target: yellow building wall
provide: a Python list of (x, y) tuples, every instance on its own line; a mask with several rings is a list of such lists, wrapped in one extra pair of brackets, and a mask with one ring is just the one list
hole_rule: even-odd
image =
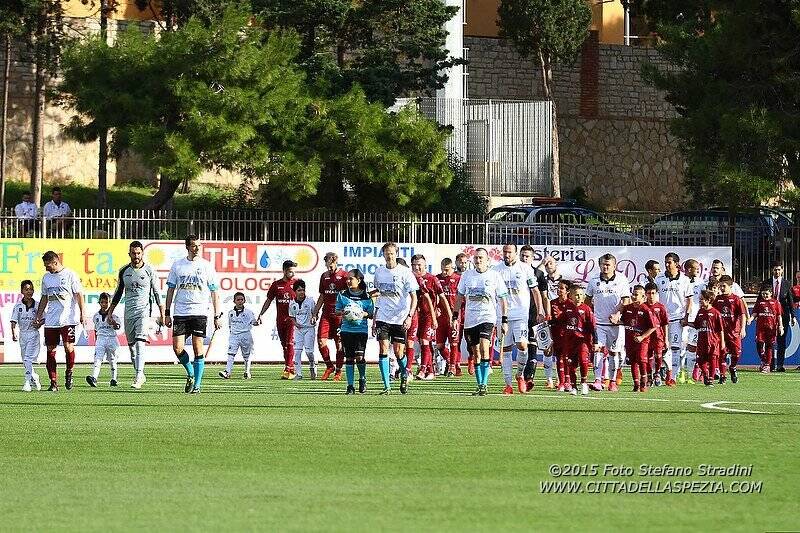
[[(64, 0), (62, 4), (65, 16), (79, 18), (99, 18), (100, 0), (88, 1), (85, 3), (80, 0)], [(117, 0), (117, 5), (114, 11), (110, 14), (110, 18), (121, 20), (149, 20), (153, 19), (153, 13), (148, 9), (142, 11), (138, 8), (133, 0)]]
[[(623, 44), (624, 28), (624, 10), (620, 0), (601, 3), (597, 0), (588, 0), (592, 6), (592, 29), (599, 30), (600, 43), (613, 44)], [(466, 0), (466, 22), (464, 30), (464, 36), (483, 37), (498, 37), (497, 11), (500, 0)]]

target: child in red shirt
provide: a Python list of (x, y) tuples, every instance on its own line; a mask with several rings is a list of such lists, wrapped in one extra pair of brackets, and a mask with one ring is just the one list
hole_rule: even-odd
[[(659, 292), (658, 287), (654, 282), (649, 282), (644, 287), (646, 295), (646, 303), (652, 312), (656, 329), (655, 334), (650, 337), (647, 364), (648, 387), (652, 384), (660, 387), (660, 370), (663, 364), (663, 358), (665, 350), (665, 341), (668, 337), (668, 328), (669, 320), (668, 313), (664, 305), (659, 302)], [(672, 383), (671, 366), (667, 364), (666, 375), (666, 384)]]
[(570, 292), (570, 300), (561, 316), (563, 327), (564, 350), (567, 355), (565, 360), (572, 385), (569, 391), (572, 395), (577, 395), (576, 387), (577, 381), (576, 369), (580, 368), (581, 384), (581, 395), (588, 395), (589, 389), (587, 379), (589, 364), (589, 355), (596, 350), (596, 321), (592, 308), (585, 303), (586, 294), (583, 287), (573, 285)]
[(713, 386), (713, 381), (717, 368), (720, 353), (724, 354), (726, 350), (726, 341), (723, 332), (723, 319), (721, 313), (711, 305), (715, 297), (714, 291), (702, 290), (700, 298), (700, 309), (695, 319), (693, 326), (698, 331), (697, 350), (697, 360), (701, 368), (706, 386)]
[(772, 287), (767, 283), (760, 290), (760, 298), (756, 303), (747, 324), (756, 319), (756, 344), (761, 363), (761, 373), (769, 373), (772, 360), (773, 348), (778, 336), (783, 334), (782, 307), (778, 301), (772, 298)]
[[(725, 343), (727, 350), (727, 355), (730, 355), (730, 366), (731, 382), (738, 383), (737, 367), (738, 361), (741, 354), (741, 342), (745, 335), (745, 319), (747, 312), (743, 300), (732, 293), (733, 280), (730, 276), (724, 275), (719, 278), (720, 290), (720, 295), (715, 298), (713, 305), (722, 314)], [(722, 352), (719, 357), (720, 378), (719, 383), (726, 383), (726, 353)]]
[[(552, 343), (550, 348), (551, 354), (554, 358), (557, 368), (559, 383), (557, 391), (561, 392), (571, 390), (571, 386), (566, 379), (565, 369), (567, 356), (564, 338), (565, 333), (563, 319), (563, 314), (570, 302), (569, 296), (572, 283), (567, 280), (562, 280), (558, 282), (557, 294), (557, 298), (552, 300), (550, 305), (551, 313), (551, 329)], [(546, 388), (550, 389), (553, 388), (552, 381), (548, 380)]]
[(647, 392), (647, 362), (649, 351), (649, 341), (652, 334), (658, 329), (650, 309), (645, 303), (645, 288), (641, 285), (634, 285), (631, 295), (632, 302), (623, 307), (620, 320), (625, 329), (625, 350), (630, 363), (632, 376), (634, 384), (633, 392)]

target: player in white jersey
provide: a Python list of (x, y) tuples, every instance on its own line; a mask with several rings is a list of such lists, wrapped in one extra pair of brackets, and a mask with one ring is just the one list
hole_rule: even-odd
[[(550, 301), (547, 297), (548, 286), (545, 272), (540, 268), (534, 267), (534, 249), (529, 245), (523, 245), (520, 249), (520, 260), (524, 263), (530, 265), (534, 273), (539, 294), (539, 299), (537, 300), (534, 292), (534, 298), (531, 302), (528, 318), (528, 345), (527, 362), (523, 371), (523, 377), (526, 383), (526, 391), (532, 391), (534, 384), (534, 379), (537, 367), (537, 341), (534, 330), (536, 325), (546, 320), (550, 313)], [(542, 264), (548, 259), (553, 259), (547, 255)]]
[(398, 248), (394, 242), (386, 242), (381, 249), (386, 263), (377, 268), (374, 277), (374, 286), (378, 294), (375, 310), (373, 326), (373, 333), (377, 338), (379, 345), (379, 365), (384, 388), (380, 394), (390, 394), (390, 366), (388, 356), (390, 343), (397, 358), (400, 374), (400, 392), (406, 395), (408, 388), (408, 375), (404, 352), (407, 332), (411, 325), (413, 316), (417, 308), (417, 292), (420, 288), (410, 268), (398, 264), (397, 252)]
[(529, 309), (532, 301), (538, 301), (541, 307), (541, 295), (536, 284), (536, 278), (533, 268), (529, 265), (518, 260), (517, 253), (517, 246), (513, 244), (507, 244), (502, 248), (503, 262), (494, 266), (493, 270), (498, 273), (505, 283), (508, 295), (506, 299), (508, 320), (508, 334), (497, 337), (497, 348), (501, 355), (503, 375), (505, 382), (504, 395), (513, 394), (512, 379), (512, 351), (515, 344), (517, 348), (517, 367), (516, 378), (518, 391), (523, 394), (528, 392), (523, 373), (527, 361), (528, 327)]
[[(465, 270), (460, 279), (457, 290), (457, 296), (454, 308), (459, 309), (462, 302), (466, 302), (464, 316), (464, 335), (469, 351), (477, 363), (476, 372), (477, 389), (473, 395), (483, 396), (487, 394), (490, 360), (492, 355), (491, 338), (500, 312), (500, 336), (504, 337), (508, 332), (508, 309), (507, 298), (508, 294), (506, 284), (498, 272), (489, 268), (489, 257), (485, 248), (477, 248), (474, 258), (475, 269)], [(458, 327), (458, 313), (453, 313), (453, 327)]]
[[(551, 256), (547, 255), (542, 261), (541, 267), (545, 270), (545, 280), (547, 287), (546, 298), (548, 302), (548, 309), (550, 309), (550, 303), (558, 299), (558, 288), (561, 281), (564, 280), (563, 276), (559, 273), (556, 260)], [(554, 369), (558, 371), (557, 375), (561, 376), (561, 371), (557, 368), (562, 362), (562, 358), (553, 355), (552, 351), (548, 351), (543, 354), (543, 366), (546, 382), (546, 388), (550, 389), (554, 388), (553, 383)], [(547, 313), (552, 319), (552, 312)]]
[(92, 387), (96, 387), (102, 363), (105, 359), (109, 363), (111, 370), (110, 386), (114, 387), (118, 385), (118, 375), (117, 352), (120, 345), (117, 338), (117, 332), (120, 328), (120, 319), (116, 316), (109, 317), (109, 302), (111, 297), (108, 293), (104, 292), (99, 295), (99, 303), (100, 309), (93, 317), (93, 322), (95, 333), (95, 354), (92, 374), (85, 377), (87, 382)]
[(158, 276), (152, 267), (143, 263), (143, 244), (139, 241), (132, 241), (129, 246), (129, 253), (130, 263), (122, 268), (119, 273), (117, 287), (114, 293), (107, 315), (110, 321), (114, 315), (114, 311), (124, 296), (124, 329), (135, 373), (135, 378), (130, 388), (140, 389), (146, 381), (144, 370), (145, 359), (144, 350), (148, 337), (148, 326), (151, 318), (153, 303), (159, 308), (159, 317), (157, 323), (159, 327), (164, 323), (164, 307), (161, 301), (158, 284)]
[(667, 345), (671, 353), (673, 380), (677, 379), (681, 383), (686, 383), (686, 377), (682, 369), (684, 362), (683, 352), (684, 338), (684, 329), (688, 324), (692, 306), (693, 288), (689, 277), (680, 271), (680, 259), (676, 253), (672, 252), (665, 255), (665, 271), (655, 281), (659, 291), (659, 300), (666, 308), (669, 320)]
[(315, 361), (315, 332), (313, 319), (317, 301), (306, 295), (306, 286), (304, 280), (295, 280), (293, 287), (297, 297), (289, 303), (289, 315), (292, 319), (294, 324), (294, 359), (296, 371), (295, 379), (302, 379), (302, 357), (304, 349), (309, 363), (311, 380), (315, 380), (317, 376)]
[(41, 257), (47, 273), (42, 277), (41, 296), (34, 325), (38, 327), (44, 324), (44, 337), (47, 350), (46, 367), (51, 381), (48, 390), (54, 392), (58, 391), (57, 378), (56, 351), (59, 341), (63, 343), (66, 361), (65, 388), (69, 391), (73, 385), (73, 370), (75, 362), (75, 351), (76, 329), (78, 324), (85, 326), (87, 321), (84, 311), (84, 304), (80, 279), (74, 271), (63, 266), (60, 257), (53, 251), (48, 251)]
[(690, 282), (690, 287), (692, 294), (692, 305), (688, 318), (687, 335), (685, 357), (686, 364), (685, 368), (686, 374), (691, 373), (691, 381), (698, 382), (702, 378), (699, 365), (697, 365), (696, 356), (696, 351), (698, 339), (698, 331), (692, 326), (700, 308), (700, 300), (701, 292), (706, 289), (707, 285), (700, 277), (700, 264), (694, 259), (690, 259), (685, 262), (684, 267), (687, 276)]
[(620, 336), (621, 326), (615, 325), (621, 316), (621, 309), (631, 301), (630, 285), (625, 277), (616, 272), (617, 259), (610, 253), (606, 253), (599, 258), (600, 274), (590, 280), (586, 289), (587, 303), (593, 306), (597, 324), (597, 343), (604, 351), (594, 353), (594, 371), (595, 381), (591, 388), (595, 390), (602, 390), (603, 386), (612, 391), (619, 390), (616, 381), (617, 368), (621, 369), (621, 341)]
[[(171, 267), (167, 280), (168, 288), (165, 309), (165, 326), (173, 328), (173, 350), (186, 372), (187, 377), (184, 389), (186, 393), (200, 393), (204, 368), (203, 340), (206, 334), (208, 304), (210, 299), (212, 304), (214, 329), (219, 329), (222, 313), (218, 313), (219, 304), (217, 274), (212, 264), (200, 256), (200, 243), (196, 235), (188, 235), (185, 239), (187, 257), (176, 260)], [(191, 336), (194, 355), (194, 361), (190, 363), (189, 356), (185, 349), (185, 338)], [(173, 299), (175, 304), (174, 319), (170, 316)]]
[[(36, 316), (36, 302), (33, 298), (34, 288), (31, 280), (25, 280), (21, 282), (22, 299), (13, 307), (10, 323), (13, 343), (19, 341), (20, 347), (20, 353), (25, 372), (25, 379), (22, 390), (29, 393), (32, 389), (41, 390), (40, 378), (32, 366), (37, 362), (40, 351), (40, 333), (34, 324)], [(17, 332), (17, 326), (19, 330), (19, 336)]]
[(245, 308), (245, 295), (241, 292), (236, 292), (233, 298), (234, 308), (228, 312), (229, 338), (227, 354), (228, 358), (225, 370), (219, 372), (219, 376), (228, 380), (232, 374), (235, 358), (240, 350), (244, 361), (244, 379), (251, 379), (251, 363), (250, 359), (253, 345), (253, 339), (251, 331), (256, 322), (255, 314), (249, 309)]

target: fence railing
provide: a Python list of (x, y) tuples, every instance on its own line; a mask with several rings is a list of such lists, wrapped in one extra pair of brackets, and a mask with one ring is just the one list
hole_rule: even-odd
[(202, 211), (190, 212), (123, 210), (76, 210), (71, 218), (59, 221), (41, 218), (25, 221), (17, 220), (12, 210), (0, 210), (0, 238), (39, 237), (53, 239), (91, 239), (95, 238), (164, 240), (181, 239), (188, 234), (196, 234), (202, 240), (230, 241), (327, 242), (386, 242), (455, 244), (470, 243), (533, 245), (586, 246), (731, 246), (733, 254), (731, 272), (742, 285), (752, 289), (769, 275), (772, 261), (781, 261), (789, 275), (800, 269), (800, 225), (737, 225), (732, 232), (727, 224), (688, 221), (672, 224), (651, 224), (657, 215), (649, 213), (631, 213), (604, 215), (604, 223), (578, 224), (520, 224), (487, 222), (484, 216), (468, 214), (336, 213), (329, 212), (285, 213), (258, 211)]

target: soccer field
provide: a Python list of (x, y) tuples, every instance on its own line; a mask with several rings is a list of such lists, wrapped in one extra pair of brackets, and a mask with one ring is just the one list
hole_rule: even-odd
[[(184, 395), (181, 367), (148, 367), (148, 384), (140, 391), (130, 390), (131, 368), (121, 367), (121, 387), (110, 389), (104, 366), (99, 389), (90, 389), (83, 379), (89, 366), (76, 367), (76, 387), (69, 391), (21, 393), (22, 367), (7, 365), (0, 370), (0, 530), (170, 530), (366, 531), (389, 530), (443, 531), (510, 530), (588, 531), (785, 531), (798, 529), (797, 490), (800, 468), (797, 445), (800, 428), (800, 374), (742, 373), (738, 385), (661, 387), (642, 395), (629, 392), (629, 375), (621, 393), (594, 393), (586, 399), (538, 389), (529, 395), (500, 396), (500, 372), (491, 375), (489, 397), (471, 397), (475, 382), (471, 377), (412, 383), (409, 395), (378, 396), (378, 370), (372, 365), (368, 368), (369, 389), (366, 395), (344, 396), (344, 383), (278, 380), (279, 367), (255, 366), (253, 381), (240, 380), (241, 367), (235, 368), (236, 378), (225, 382), (215, 375), (221, 367), (208, 366), (202, 395)], [(699, 476), (700, 464), (753, 466), (751, 474)], [(640, 465), (665, 466), (693, 468), (692, 476), (640, 475)], [(567, 487), (579, 494), (543, 494), (543, 482), (577, 482)], [(554, 472), (565, 465), (582, 465), (583, 476), (554, 477)], [(607, 469), (606, 464), (633, 468), (633, 473)], [(621, 488), (652, 493), (610, 493)]]

